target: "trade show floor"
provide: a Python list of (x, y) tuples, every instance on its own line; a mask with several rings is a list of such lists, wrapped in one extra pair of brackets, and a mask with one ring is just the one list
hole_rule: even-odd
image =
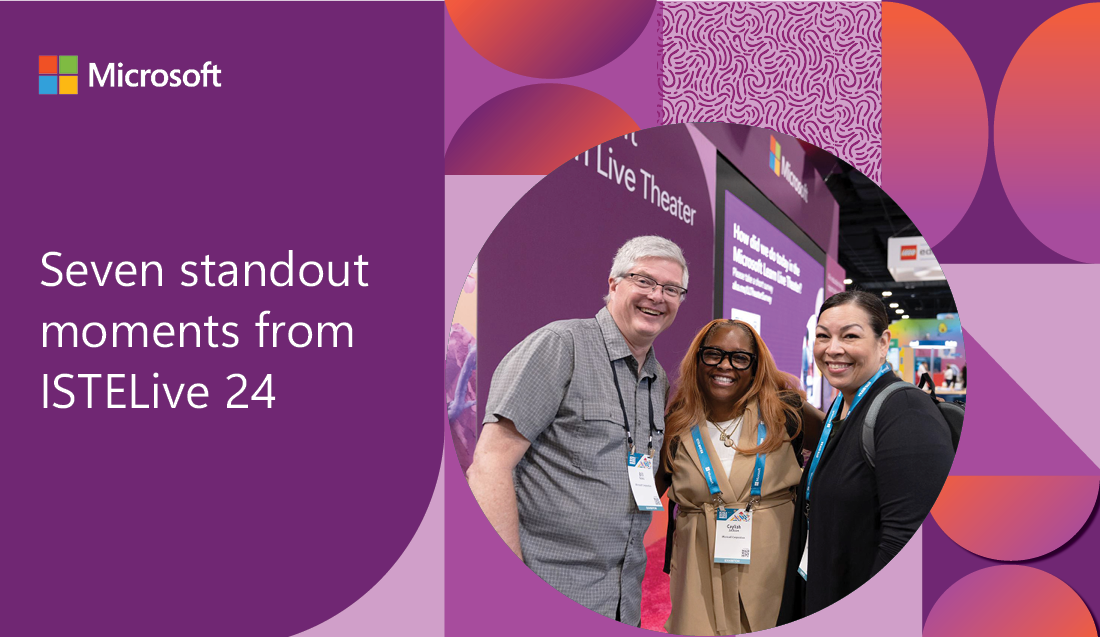
[(646, 550), (647, 556), (647, 565), (642, 587), (641, 628), (663, 633), (665, 632), (664, 625), (670, 613), (669, 576), (663, 572), (663, 568), (665, 553), (665, 539), (661, 538), (648, 545)]

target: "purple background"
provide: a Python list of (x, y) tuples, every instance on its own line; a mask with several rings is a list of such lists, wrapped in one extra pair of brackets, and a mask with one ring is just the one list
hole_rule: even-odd
[(521, 86), (542, 83), (564, 83), (590, 90), (609, 99), (625, 111), (642, 129), (658, 125), (658, 98), (656, 91), (659, 76), (658, 32), (659, 12), (655, 6), (653, 13), (643, 31), (631, 46), (614, 60), (600, 68), (571, 78), (545, 80), (518, 75), (505, 70), (488, 61), (470, 46), (457, 31), (448, 13), (444, 18), (444, 42), (447, 72), (445, 80), (444, 149), (448, 146), (459, 127), (476, 109), (493, 97)]
[[(974, 391), (968, 405), (968, 426), (976, 428), (988, 420), (999, 428), (1004, 424), (1043, 421), (1045, 435), (1056, 444), (1031, 449), (1043, 452), (1037, 462), (1030, 453), (1024, 463), (1012, 464), (1017, 451), (1007, 442), (1012, 436), (997, 435), (977, 439), (981, 444), (969, 462), (963, 457), (964, 437), (952, 474), (961, 475), (1035, 474), (1040, 475), (1091, 475), (1096, 469), (1072, 444), (1031, 398), (983, 349), (975, 350), (976, 340), (966, 334), (971, 383), (981, 378), (1007, 399), (978, 403), (975, 397), (988, 395)], [(1002, 80), (1011, 61), (1028, 36), (1051, 16), (1081, 3), (1063, 0), (1040, 3), (1013, 3), (1010, 12), (991, 2), (963, 3), (940, 0), (922, 0), (906, 3), (931, 15), (948, 29), (965, 49), (981, 81), (991, 128)], [(1017, 216), (1003, 190), (994, 152), (994, 136), (990, 133), (984, 173), (972, 204), (952, 232), (933, 247), (940, 264), (1068, 264), (1076, 262), (1051, 250), (1031, 234)], [(1096, 504), (1082, 530), (1065, 545), (1047, 555), (1020, 563), (1051, 573), (1069, 585), (1096, 616), (1100, 590), (1095, 575), (1097, 545)], [(924, 525), (923, 620), (944, 591), (967, 574), (1000, 563), (972, 554), (951, 541), (930, 516)], [(994, 302), (971, 293), (962, 317), (964, 321), (981, 305), (983, 320), (990, 320), (983, 307)], [(1003, 268), (989, 267), (984, 276), (1014, 278)], [(1035, 134), (1048, 134), (1057, 127), (1037, 121)], [(986, 361), (988, 369), (980, 375), (974, 362), (976, 356)], [(989, 415), (981, 416), (971, 412), (984, 406)], [(1037, 387), (1028, 385), (1027, 390), (1040, 399)], [(997, 240), (983, 241), (993, 230)], [(986, 326), (989, 337), (990, 342), (995, 334)], [(1020, 408), (1034, 416), (1018, 414)], [(1047, 358), (1067, 355), (1051, 353)]]
[[(953, 34), (965, 50), (976, 70), (984, 91), (990, 126), (993, 122), (1001, 82), (1011, 60), (1027, 37), (1046, 20), (1063, 10), (1082, 3), (1069, 0), (1013, 3), (1010, 11), (1004, 11), (1002, 4), (990, 2), (956, 2), (949, 0), (913, 0), (907, 4), (932, 16)], [(1028, 231), (1012, 208), (1001, 185), (993, 150), (994, 136), (989, 134), (985, 170), (976, 195), (967, 212), (948, 236), (933, 246), (939, 263), (1076, 263), (1044, 245)], [(996, 241), (974, 240), (988, 236), (990, 228), (996, 228)], [(1047, 124), (1037, 122), (1035, 134), (1042, 134)]]
[[(730, 308), (735, 308), (761, 315), (760, 333), (772, 354), (779, 369), (797, 377), (801, 376), (803, 343), (807, 333), (807, 321), (818, 311), (815, 305), (818, 291), (824, 287), (824, 267), (773, 225), (727, 191), (725, 193), (724, 288), (723, 318), (731, 318)], [(762, 260), (765, 265), (803, 284), (801, 294), (733, 262), (733, 251), (735, 247), (741, 248), (748, 259)], [(738, 224), (745, 234), (759, 238), (764, 246), (770, 247), (799, 265), (801, 276), (795, 276), (761, 253), (734, 238), (734, 224)], [(731, 286), (735, 281), (740, 284), (772, 295), (772, 304), (733, 290)], [(732, 271), (735, 267), (741, 272), (774, 287), (772, 292), (733, 277)]]
[[(1, 323), (9, 344), (1, 384), (6, 407), (0, 461), (5, 528), (0, 633), (19, 635), (289, 635), (310, 628), (344, 609), (372, 587), (398, 558), (419, 525), (435, 483), (441, 452), (435, 408), (418, 399), (422, 364), (431, 356), (428, 283), (442, 265), (442, 228), (424, 220), (442, 205), (442, 159), (423, 150), (439, 143), (442, 91), (441, 5), (411, 4), (3, 5), (0, 9), (0, 96), (8, 122), (0, 164), (4, 182), (4, 264), (10, 297)], [(147, 388), (155, 371), (164, 383), (206, 383), (210, 407), (149, 410), (106, 410), (104, 393), (95, 394), (96, 408), (41, 409), (42, 373), (137, 373)], [(40, 348), (41, 322), (201, 321), (237, 322), (238, 348)], [(209, 255), (216, 261), (280, 261), (293, 248), (295, 263), (366, 260), (368, 287), (180, 288), (179, 263)], [(43, 287), (40, 259), (46, 251), (62, 251), (61, 261), (160, 261), (165, 287)], [(222, 68), (221, 89), (87, 88), (87, 63), (123, 62), (127, 68), (193, 68), (208, 60)], [(253, 324), (264, 309), (277, 321), (349, 321), (356, 328), (354, 348), (257, 348)], [(81, 86), (78, 96), (38, 96), (35, 89), (36, 55), (79, 54)], [(249, 396), (266, 374), (273, 374), (274, 407), (228, 411), (223, 404), (238, 385), (224, 379), (233, 372), (247, 376)], [(401, 491), (383, 492), (377, 475), (400, 479)], [(386, 493), (398, 506), (376, 506), (371, 497)]]
[(835, 294), (844, 291), (846, 287), (843, 282), (846, 277), (846, 271), (833, 257), (826, 255), (826, 288), (825, 297), (826, 299)]
[(922, 527), (924, 547), (923, 560), (924, 564), (922, 621), (926, 621), (934, 604), (948, 588), (968, 574), (987, 567), (1007, 563), (1031, 566), (1055, 575), (1073, 589), (1080, 596), (1095, 618), (1097, 612), (1096, 601), (1100, 596), (1100, 585), (1095, 576), (1094, 548), (1100, 540), (1100, 526), (1095, 524), (1098, 502), (1093, 507), (1088, 519), (1079, 532), (1063, 546), (1041, 557), (1013, 562), (1002, 562), (979, 556), (964, 549), (950, 539), (941, 529), (932, 516), (927, 517)]
[[(616, 250), (631, 237), (654, 233), (678, 243), (689, 266), (689, 292), (671, 327), (659, 336), (654, 346), (658, 359), (672, 378), (695, 333), (713, 317), (713, 223), (709, 213), (711, 197), (695, 147), (684, 126), (646, 129), (636, 134), (637, 148), (621, 136), (602, 146), (603, 169), (606, 173), (608, 147), (616, 161), (634, 170), (638, 179), (635, 193), (597, 173), (594, 152), (589, 152), (589, 167), (582, 160), (566, 162), (529, 191), (500, 222), (481, 250), (478, 260), (478, 404), (480, 423), (493, 372), (504, 355), (531, 332), (554, 320), (593, 317), (604, 304), (602, 298), (608, 292), (608, 276)], [(641, 197), (644, 181), (640, 168), (656, 176), (656, 183), (698, 211), (691, 226)]]

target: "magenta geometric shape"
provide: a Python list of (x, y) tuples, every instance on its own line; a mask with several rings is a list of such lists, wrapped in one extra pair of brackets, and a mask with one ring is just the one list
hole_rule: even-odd
[[(1013, 475), (1084, 476), (1100, 476), (1100, 470), (979, 344), (972, 334), (964, 330), (968, 372), (968, 396), (962, 436), (951, 472), (952, 476)], [(1084, 397), (1067, 397), (1067, 399), (1088, 399)]]

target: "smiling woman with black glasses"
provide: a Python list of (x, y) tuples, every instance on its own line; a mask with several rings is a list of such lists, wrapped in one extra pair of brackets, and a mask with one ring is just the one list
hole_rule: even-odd
[(670, 633), (689, 635), (716, 635), (739, 634), (775, 627), (779, 611), (794, 511), (793, 492), (801, 477), (799, 442), (804, 419), (811, 418), (819, 424), (824, 414), (803, 402), (796, 378), (778, 370), (767, 347), (750, 325), (740, 321), (714, 320), (698, 333), (680, 366), (680, 380), (665, 417), (666, 431), (658, 489), (668, 487), (669, 499), (678, 505), (675, 518), (670, 517), (665, 569), (670, 571), (671, 614), (665, 627)]

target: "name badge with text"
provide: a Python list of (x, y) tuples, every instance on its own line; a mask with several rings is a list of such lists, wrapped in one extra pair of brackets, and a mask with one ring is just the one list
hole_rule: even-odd
[(631, 453), (629, 459), (629, 480), (635, 501), (639, 509), (645, 511), (659, 511), (664, 509), (655, 485), (653, 461), (648, 455), (640, 453)]
[(726, 509), (717, 511), (714, 563), (731, 564), (750, 564), (751, 554), (752, 511), (741, 509)]

